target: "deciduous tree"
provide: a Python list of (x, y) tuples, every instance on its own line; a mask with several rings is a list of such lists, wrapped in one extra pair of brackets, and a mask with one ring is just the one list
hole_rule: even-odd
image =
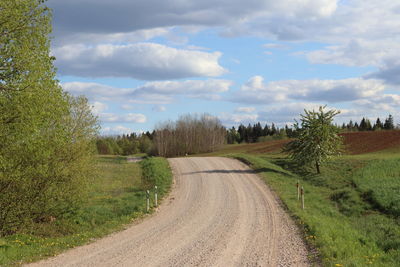
[(301, 114), (301, 123), (300, 125), (296, 122), (294, 126), (298, 134), (297, 139), (290, 142), (285, 146), (284, 151), (288, 152), (291, 159), (300, 165), (307, 165), (314, 164), (317, 172), (320, 173), (320, 165), (331, 157), (340, 154), (342, 146), (342, 140), (338, 133), (339, 129), (332, 124), (334, 116), (335, 116), (341, 112), (334, 110), (325, 111), (323, 107), (319, 107), (318, 111), (311, 110), (313, 111), (304, 110), (305, 114)]

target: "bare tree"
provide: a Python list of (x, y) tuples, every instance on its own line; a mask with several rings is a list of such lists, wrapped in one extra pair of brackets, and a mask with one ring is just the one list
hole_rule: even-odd
[(188, 114), (180, 117), (176, 122), (166, 122), (161, 124), (156, 127), (154, 142), (158, 155), (167, 157), (176, 156), (182, 156), (188, 154), (193, 154), (205, 152), (211, 152), (217, 149), (220, 145), (224, 144), (226, 132), (225, 128), (217, 118), (207, 114), (197, 115), (192, 115)]

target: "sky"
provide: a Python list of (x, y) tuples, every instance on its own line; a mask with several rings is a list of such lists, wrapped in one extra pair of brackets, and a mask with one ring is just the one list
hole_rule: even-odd
[(56, 57), (57, 77), (64, 89), (74, 95), (84, 95), (89, 99), (93, 112), (100, 120), (102, 135), (112, 135), (153, 130), (160, 123), (169, 120), (175, 120), (184, 114), (205, 113), (218, 117), (226, 127), (259, 122), (282, 126), (293, 123), (305, 109), (315, 109), (326, 104), (328, 108), (340, 110), (336, 123), (361, 120), (363, 116), (375, 121), (377, 117), (385, 118), (392, 113), (396, 123), (400, 122), (400, 2), (391, 0), (211, 0), (50, 0), (46, 3), (53, 11), (53, 28), (51, 54)]

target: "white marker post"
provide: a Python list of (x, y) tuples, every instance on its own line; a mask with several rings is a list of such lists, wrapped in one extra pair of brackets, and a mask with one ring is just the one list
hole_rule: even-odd
[(305, 188), (301, 187), (301, 194), (302, 208), (304, 211), (304, 189)]
[(148, 189), (146, 192), (146, 199), (147, 197), (146, 206), (146, 211), (148, 214), (150, 207), (150, 193)]
[(158, 205), (158, 195), (156, 194), (158, 194), (157, 190), (157, 186), (155, 186), (155, 207), (159, 206)]

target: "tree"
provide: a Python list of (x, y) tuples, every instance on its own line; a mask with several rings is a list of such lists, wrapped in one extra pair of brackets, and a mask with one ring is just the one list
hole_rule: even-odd
[(157, 155), (168, 157), (175, 156), (183, 156), (187, 154), (194, 154), (204, 152), (210, 152), (214, 151), (225, 142), (227, 132), (218, 119), (207, 114), (200, 115), (188, 115), (182, 116), (175, 122), (166, 122), (158, 126), (154, 136), (154, 144)]
[(17, 1), (0, 1), (0, 208), (0, 236), (13, 233), (31, 223), (40, 221), (47, 216), (61, 216), (76, 208), (84, 196), (86, 180), (88, 173), (90, 157), (92, 150), (92, 138), (97, 133), (96, 120), (91, 114), (86, 100), (82, 98), (74, 98), (64, 93), (55, 78), (54, 59), (50, 54), (49, 35), (51, 31), (51, 15), (43, 0), (21, 0)]
[(379, 130), (383, 129), (383, 125), (379, 117), (378, 117), (375, 124), (373, 128), (375, 130)]
[(385, 119), (384, 126), (383, 126), (385, 130), (393, 130), (394, 128), (394, 123), (393, 116), (391, 115), (389, 115), (388, 118)]
[(320, 173), (320, 165), (331, 157), (340, 154), (342, 145), (342, 140), (338, 133), (339, 129), (332, 124), (333, 118), (341, 111), (331, 110), (324, 112), (325, 107), (319, 107), (319, 111), (310, 111), (304, 110), (305, 115), (301, 115), (301, 125), (299, 126), (297, 122), (293, 125), (298, 134), (298, 138), (290, 142), (285, 146), (284, 151), (289, 153), (289, 157), (295, 162), (300, 165), (304, 165), (315, 164), (317, 173)]

